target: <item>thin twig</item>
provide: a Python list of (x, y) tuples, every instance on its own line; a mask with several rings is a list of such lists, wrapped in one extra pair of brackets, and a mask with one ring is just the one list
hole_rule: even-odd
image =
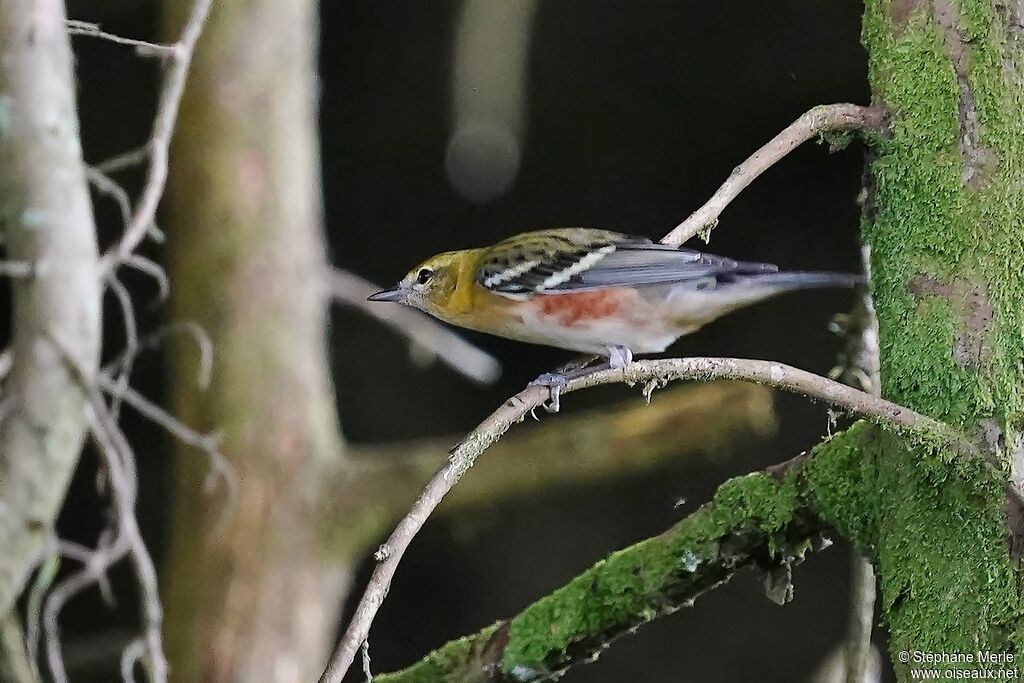
[(127, 46), (135, 47), (138, 55), (145, 56), (162, 56), (173, 57), (175, 53), (175, 46), (161, 44), (119, 36), (102, 30), (98, 24), (79, 20), (67, 19), (66, 26), (69, 34), (92, 37)]
[(86, 176), (93, 187), (101, 194), (111, 197), (118, 206), (124, 225), (127, 226), (131, 219), (132, 210), (130, 197), (125, 189), (105, 172), (97, 167), (86, 167)]
[(164, 268), (159, 264), (153, 260), (135, 253), (130, 253), (123, 258), (122, 263), (124, 266), (132, 268), (148, 275), (155, 280), (158, 287), (158, 299), (165, 302), (170, 292), (170, 281)]
[(64, 360), (87, 398), (87, 415), (90, 431), (106, 467), (116, 518), (116, 531), (109, 543), (101, 540), (91, 558), (80, 571), (70, 576), (55, 587), (46, 601), (43, 616), (47, 638), (47, 658), (53, 678), (59, 683), (67, 680), (59, 640), (58, 617), (67, 601), (86, 588), (100, 581), (112, 565), (127, 556), (131, 561), (139, 590), (149, 677), (152, 683), (167, 683), (168, 666), (163, 647), (162, 632), (163, 611), (161, 606), (156, 568), (142, 538), (135, 512), (138, 487), (138, 479), (134, 454), (97, 388), (90, 383), (77, 364), (65, 354)]
[(118, 521), (119, 536), (123, 539), (133, 567), (140, 594), (144, 632), (143, 636), (148, 657), (147, 661), (151, 682), (156, 683), (166, 683), (168, 675), (168, 666), (163, 647), (162, 632), (163, 614), (159, 593), (159, 586), (155, 565), (142, 538), (134, 510), (137, 492), (137, 478), (122, 468), (126, 462), (134, 463), (134, 456), (127, 441), (97, 392), (93, 388), (89, 391), (90, 405), (90, 420), (92, 431), (107, 465)]
[[(683, 379), (706, 381), (725, 379), (754, 382), (824, 401), (842, 410), (888, 425), (936, 435), (949, 434), (950, 439), (959, 438), (947, 426), (912, 410), (809, 372), (771, 361), (721, 358), (688, 358), (680, 359), (636, 361), (624, 369), (599, 369), (569, 379), (562, 389), (562, 394), (595, 386), (618, 383), (643, 386), (644, 392), (669, 381)], [(500, 438), (509, 428), (549, 399), (549, 390), (542, 386), (529, 386), (503, 404), (452, 450), (448, 463), (434, 475), (412, 507), (377, 553), (378, 563), (351, 620), (322, 678), (320, 683), (340, 683), (369, 632), (370, 626), (387, 593), (398, 565), (410, 542), (442, 499), (473, 465), (477, 457)]]
[(93, 169), (105, 174), (111, 174), (119, 172), (140, 164), (148, 159), (152, 146), (152, 142), (148, 141), (140, 146), (107, 159), (91, 167)]
[[(159, 347), (169, 335), (176, 333), (184, 334), (193, 340), (200, 354), (196, 380), (199, 387), (204, 390), (209, 388), (212, 378), (214, 355), (213, 345), (206, 331), (196, 321), (175, 321), (164, 326), (140, 340), (137, 349), (139, 353)], [(121, 364), (126, 351), (122, 351), (119, 355), (102, 368), (102, 374), (108, 376), (113, 372), (114, 368)], [(0, 354), (0, 376), (2, 376), (2, 366), (3, 354)]]
[(105, 391), (119, 398), (141, 415), (159, 426), (181, 442), (205, 453), (211, 462), (210, 474), (205, 483), (207, 490), (212, 489), (218, 477), (223, 480), (227, 493), (226, 510), (232, 510), (237, 502), (238, 494), (237, 490), (238, 479), (229, 461), (220, 451), (219, 445), (220, 439), (219, 434), (202, 434), (188, 426), (129, 386), (122, 386), (115, 380), (101, 372), (98, 377), (99, 386)]
[(119, 417), (120, 405), (120, 394), (128, 388), (134, 361), (138, 354), (138, 332), (134, 304), (128, 291), (115, 274), (107, 278), (107, 283), (120, 305), (124, 325), (126, 341), (125, 351), (121, 356), (120, 368), (117, 373), (115, 381), (120, 390), (114, 397), (111, 407), (111, 411), (115, 419)]
[(850, 104), (820, 105), (809, 110), (733, 170), (728, 178), (709, 200), (661, 240), (665, 244), (681, 245), (691, 238), (714, 228), (720, 215), (731, 201), (757, 177), (801, 144), (827, 131), (847, 130), (880, 129), (885, 119), (883, 110), (875, 107), (867, 107)]
[(145, 653), (145, 643), (139, 638), (134, 639), (123, 649), (120, 661), (120, 666), (123, 683), (135, 683), (134, 671), (136, 663), (140, 660)]
[[(171, 46), (173, 52), (165, 74), (158, 101), (152, 132), (146, 147), (148, 152), (149, 162), (144, 188), (136, 208), (121, 240), (101, 258), (101, 268), (107, 272), (117, 267), (139, 244), (153, 225), (157, 209), (165, 189), (168, 173), (168, 159), (169, 147), (194, 49), (212, 4), (212, 0), (196, 0), (178, 40)], [(102, 164), (96, 167), (111, 173), (110, 164)]]
[(338, 269), (329, 269), (323, 277), (328, 296), (340, 303), (357, 309), (383, 322), (431, 352), (448, 365), (465, 376), (481, 384), (492, 384), (500, 374), (500, 364), (495, 358), (471, 344), (441, 323), (413, 309), (402, 306), (384, 306), (367, 301), (367, 297), (381, 289), (370, 282), (352, 273)]

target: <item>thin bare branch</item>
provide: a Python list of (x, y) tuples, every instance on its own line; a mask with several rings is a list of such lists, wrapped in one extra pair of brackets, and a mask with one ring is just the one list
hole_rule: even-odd
[(102, 30), (98, 24), (79, 20), (68, 19), (66, 23), (68, 34), (84, 36), (100, 39), (122, 45), (135, 47), (138, 55), (143, 56), (173, 57), (176, 51), (174, 45), (167, 45), (119, 36)]
[(135, 679), (134, 674), (135, 665), (145, 655), (145, 644), (142, 639), (135, 638), (131, 641), (128, 646), (123, 649), (120, 661), (120, 667), (123, 683), (134, 683)]
[(383, 322), (431, 352), (448, 365), (465, 376), (481, 384), (492, 384), (500, 374), (500, 364), (495, 358), (471, 344), (441, 323), (411, 308), (399, 306), (380, 306), (367, 301), (367, 297), (381, 289), (370, 282), (352, 273), (338, 269), (329, 269), (324, 276), (325, 287), (329, 296), (340, 303), (357, 309)]
[(115, 419), (119, 416), (120, 404), (120, 393), (127, 389), (129, 384), (133, 363), (138, 353), (138, 334), (136, 318), (133, 301), (127, 289), (114, 274), (107, 278), (108, 285), (118, 301), (122, 314), (125, 332), (126, 342), (125, 351), (121, 356), (120, 366), (115, 381), (121, 391), (115, 394), (111, 409)]
[[(624, 369), (598, 369), (568, 379), (562, 390), (563, 394), (591, 387), (617, 383), (641, 386), (645, 394), (669, 381), (683, 379), (706, 381), (724, 379), (753, 382), (824, 401), (840, 409), (889, 426), (923, 432), (932, 435), (953, 432), (947, 426), (909, 409), (823, 377), (779, 363), (759, 360), (719, 358), (688, 358), (680, 359), (636, 361)], [(392, 534), (377, 552), (378, 564), (347, 628), (321, 679), (321, 683), (340, 683), (368, 635), (370, 626), (387, 593), (398, 564), (411, 541), (443, 498), (475, 462), (478, 456), (498, 440), (509, 428), (549, 399), (549, 390), (542, 386), (529, 386), (503, 404), (452, 450), (447, 464), (436, 473)], [(951, 433), (950, 440), (959, 439), (959, 434)]]
[(143, 163), (149, 158), (152, 147), (152, 142), (148, 141), (140, 146), (107, 159), (91, 167), (93, 169), (105, 174), (113, 174)]
[(91, 389), (90, 393), (90, 422), (93, 434), (106, 462), (111, 485), (111, 491), (117, 513), (119, 537), (124, 539), (127, 554), (132, 564), (140, 594), (143, 623), (143, 636), (147, 657), (147, 665), (152, 683), (166, 683), (168, 675), (168, 664), (164, 654), (162, 634), (163, 611), (161, 606), (156, 568), (142, 537), (134, 511), (137, 494), (137, 478), (133, 470), (130, 474), (123, 465), (134, 462), (134, 456), (127, 441), (97, 392)]
[(96, 167), (87, 167), (86, 172), (87, 178), (94, 188), (101, 194), (111, 197), (117, 205), (125, 226), (130, 222), (132, 213), (131, 200), (126, 190), (116, 181), (111, 178), (108, 174)]
[(158, 289), (158, 296), (161, 301), (166, 300), (170, 292), (170, 281), (164, 268), (156, 262), (150, 259), (135, 253), (131, 253), (124, 257), (122, 264), (150, 276), (156, 282)]
[(881, 109), (850, 104), (820, 105), (809, 110), (733, 170), (728, 178), (709, 200), (661, 240), (665, 244), (680, 245), (697, 235), (708, 232), (715, 227), (722, 212), (749, 184), (766, 170), (803, 143), (829, 131), (879, 129), (884, 125), (885, 115)]
[(227, 509), (232, 510), (237, 499), (238, 479), (229, 461), (219, 450), (219, 436), (215, 434), (201, 434), (188, 426), (129, 386), (122, 386), (115, 380), (101, 372), (97, 380), (102, 389), (119, 398), (141, 415), (159, 426), (181, 442), (203, 452), (209, 458), (211, 465), (210, 476), (205, 484), (208, 490), (213, 488), (219, 478), (223, 481), (227, 494)]
[[(107, 272), (117, 267), (142, 241), (153, 225), (157, 209), (164, 192), (167, 180), (169, 147), (194, 49), (212, 4), (212, 0), (196, 0), (179, 38), (171, 47), (172, 51), (159, 96), (151, 136), (146, 146), (149, 162), (144, 188), (136, 208), (121, 240), (101, 258), (101, 268)], [(110, 162), (96, 167), (110, 173), (112, 169)]]
[(102, 539), (82, 568), (55, 586), (45, 602), (43, 618), (46, 634), (47, 661), (55, 682), (64, 683), (68, 680), (64, 666), (59, 636), (58, 618), (66, 602), (87, 588), (102, 581), (111, 566), (125, 557), (131, 560), (139, 590), (149, 677), (153, 683), (167, 683), (168, 669), (162, 638), (162, 612), (155, 566), (142, 538), (134, 510), (137, 496), (138, 481), (134, 454), (98, 390), (88, 383), (88, 379), (71, 358), (65, 356), (65, 361), (81, 386), (88, 400), (87, 413), (90, 431), (106, 467), (116, 519), (115, 532), (109, 542)]
[[(214, 355), (213, 345), (208, 335), (202, 327), (194, 321), (177, 321), (168, 324), (138, 341), (137, 353), (158, 348), (170, 334), (184, 334), (194, 341), (200, 354), (199, 364), (196, 380), (199, 387), (203, 389), (209, 388), (212, 378)], [(123, 357), (127, 351), (122, 351), (118, 356), (102, 368), (102, 375), (109, 376), (117, 366), (124, 362)], [(0, 377), (3, 377), (3, 354), (0, 352)]]

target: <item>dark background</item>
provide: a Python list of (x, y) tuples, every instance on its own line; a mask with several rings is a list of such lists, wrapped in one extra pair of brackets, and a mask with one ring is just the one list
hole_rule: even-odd
[[(321, 125), (326, 223), (333, 262), (388, 285), (414, 263), (437, 251), (486, 244), (522, 230), (568, 225), (601, 227), (659, 238), (708, 198), (735, 165), (812, 105), (841, 101), (867, 103), (866, 57), (859, 43), (860, 2), (681, 3), (676, 0), (540, 2), (530, 42), (525, 135), (519, 176), (507, 194), (481, 205), (465, 201), (447, 184), (443, 159), (450, 126), (450, 66), (458, 3), (445, 0), (342, 0), (321, 7)], [(514, 613), (619, 547), (660, 532), (705, 500), (722, 480), (789, 458), (816, 443), (828, 428), (825, 407), (779, 395), (780, 435), (720, 461), (681, 464), (653, 475), (521, 500), (432, 520), (410, 548), (371, 635), (374, 670), (398, 669), (446, 641)], [(802, 681), (841, 640), (845, 627), (849, 587), (849, 551), (840, 545), (812, 557), (795, 571), (796, 600), (782, 609), (769, 602), (752, 573), (697, 601), (694, 608), (655, 622), (615, 644), (596, 664), (569, 673), (570, 681)], [(407, 342), (358, 314), (339, 310), (332, 319), (332, 350), (342, 426), (349, 441), (362, 442), (464, 432), (533, 377), (570, 357), (567, 353), (472, 334), (472, 340), (502, 360), (505, 371), (499, 384), (481, 389), (438, 365), (424, 369), (410, 358)], [(830, 156), (827, 146), (807, 144), (770, 170), (725, 211), (709, 251), (799, 269), (859, 270), (857, 199), (863, 162), (859, 145)], [(733, 315), (672, 347), (671, 355), (729, 355), (779, 360), (822, 374), (833, 366), (840, 341), (825, 328), (830, 317), (852, 303), (845, 291), (799, 293)], [(149, 134), (157, 68), (125, 48), (76, 37), (82, 125), (87, 161), (95, 162), (141, 143)], [(63, 620), (73, 680), (106, 680), (133, 619), (132, 587), (123, 568), (115, 577), (118, 606), (108, 608), (94, 594), (75, 601)], [(142, 475), (140, 520), (157, 558), (161, 555), (170, 496), (167, 437), (128, 416), (126, 428), (137, 447)], [(99, 22), (109, 31), (147, 39), (157, 36), (158, 10), (151, 2), (77, 0), (68, 10), (72, 18)], [(60, 523), (62, 534), (91, 544), (102, 525), (95, 486), (95, 460), (87, 455)], [(143, 330), (158, 327), (165, 312), (150, 281), (128, 277), (142, 305)], [(162, 397), (164, 372), (158, 353), (142, 358), (133, 381), (147, 396)], [(566, 413), (628, 395), (620, 386), (573, 396), (564, 406)], [(111, 206), (101, 204), (103, 239), (112, 240), (119, 226)], [(111, 354), (124, 344), (116, 316), (111, 316), (106, 347)], [(370, 567), (364, 565), (356, 581), (361, 588)], [(388, 369), (373, 372), (363, 358)], [(691, 502), (674, 510), (680, 496)]]

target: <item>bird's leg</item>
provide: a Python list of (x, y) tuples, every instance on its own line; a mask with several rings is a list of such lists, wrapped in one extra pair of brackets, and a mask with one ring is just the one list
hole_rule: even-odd
[(608, 348), (609, 366), (614, 369), (625, 369), (632, 361), (632, 353), (630, 349), (621, 345), (613, 345)]
[[(563, 387), (571, 380), (603, 367), (604, 365), (590, 366), (595, 361), (602, 357), (594, 355), (582, 357), (561, 366), (552, 373), (545, 373), (529, 384), (533, 386), (544, 386), (549, 389), (550, 399), (543, 406), (548, 413), (558, 413), (560, 408), (560, 395)], [(620, 346), (609, 347), (609, 360), (606, 367), (619, 368), (625, 368), (632, 360), (632, 353), (628, 348)]]
[(545, 410), (550, 413), (557, 413), (560, 408), (560, 396), (562, 389), (568, 381), (586, 374), (600, 366), (589, 367), (595, 360), (599, 360), (601, 356), (594, 355), (580, 357), (561, 366), (551, 373), (545, 373), (529, 384), (533, 386), (544, 386), (549, 389), (550, 399), (544, 406)]
[(562, 389), (568, 381), (567, 375), (559, 370), (558, 372), (544, 373), (530, 383), (530, 386), (543, 386), (548, 388), (549, 392), (549, 401), (543, 404), (544, 409), (550, 413), (557, 413), (560, 408), (560, 394)]

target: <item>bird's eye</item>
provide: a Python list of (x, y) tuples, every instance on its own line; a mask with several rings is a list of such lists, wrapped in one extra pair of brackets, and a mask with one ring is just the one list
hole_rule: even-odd
[(416, 280), (417, 284), (424, 285), (432, 278), (433, 274), (433, 270), (426, 268), (422, 268), (418, 273)]

